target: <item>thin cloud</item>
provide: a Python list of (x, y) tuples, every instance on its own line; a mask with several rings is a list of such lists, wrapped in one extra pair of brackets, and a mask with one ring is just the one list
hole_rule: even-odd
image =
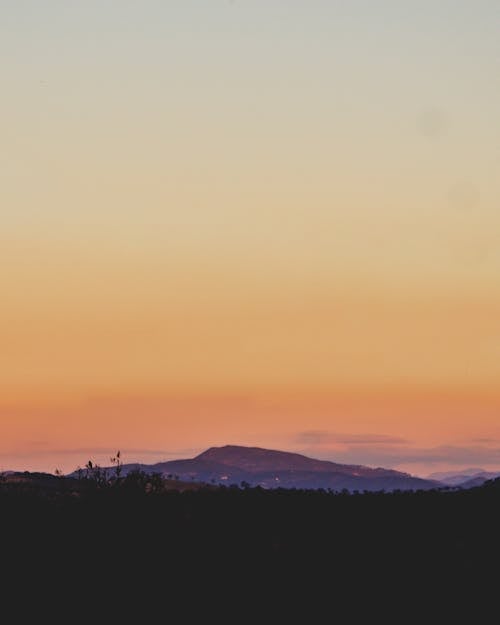
[[(428, 448), (420, 448), (408, 446), (388, 445), (374, 445), (350, 445), (342, 449), (329, 450), (327, 458), (323, 452), (322, 458), (342, 463), (351, 464), (364, 464), (370, 466), (375, 466), (391, 468), (401, 465), (414, 464), (424, 464), (431, 465), (445, 463), (449, 465), (456, 465), (457, 467), (475, 465), (491, 465), (500, 466), (500, 448), (494, 448), (477, 445), (465, 446), (449, 446), (445, 445)], [(311, 447), (303, 452), (311, 454)]]
[(325, 430), (306, 430), (298, 433), (293, 441), (301, 446), (300, 453), (347, 464), (363, 464), (369, 466), (392, 468), (400, 465), (417, 464), (437, 465), (444, 464), (460, 466), (489, 465), (500, 466), (500, 448), (498, 439), (482, 437), (471, 440), (471, 444), (459, 445), (441, 445), (433, 447), (417, 447), (404, 438), (390, 435), (366, 433), (357, 434), (332, 432)]
[[(0, 457), (21, 458), (39, 456), (73, 456), (80, 455), (88, 457), (107, 455), (114, 456), (120, 448), (103, 447), (82, 447), (78, 448), (62, 448), (52, 449), (48, 448), (6, 452), (0, 453)], [(120, 450), (122, 458), (126, 461), (127, 456), (138, 456), (191, 457), (191, 454), (201, 452), (197, 449), (170, 450), (162, 449), (138, 448), (121, 448)]]
[(301, 432), (297, 435), (296, 442), (303, 444), (324, 446), (330, 444), (357, 445), (371, 445), (375, 444), (392, 445), (399, 445), (410, 444), (410, 441), (403, 438), (394, 436), (368, 433), (360, 434), (338, 433), (320, 430), (310, 430)]
[(472, 442), (482, 444), (496, 444), (500, 442), (499, 439), (491, 438), (476, 438), (472, 439)]

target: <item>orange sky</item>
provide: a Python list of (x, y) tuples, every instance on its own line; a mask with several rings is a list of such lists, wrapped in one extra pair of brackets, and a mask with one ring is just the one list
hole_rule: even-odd
[(394, 466), (412, 473), (425, 474), (429, 471), (479, 465), (497, 469), (500, 393), (480, 391), (391, 389), (293, 391), (261, 390), (228, 393), (200, 392), (133, 395), (127, 390), (85, 398), (33, 395), (30, 401), (11, 400), (0, 408), (3, 427), (2, 447), (4, 466), (52, 471), (57, 467), (68, 471), (90, 459), (106, 465), (116, 449), (121, 449), (125, 461), (154, 462), (177, 457), (191, 457), (212, 445), (243, 444), (295, 451), (311, 456), (351, 463), (364, 462), (372, 466)]
[(120, 447), (126, 461), (149, 461), (193, 455), (211, 445), (234, 443), (298, 451), (314, 456), (420, 472), (472, 466), (500, 469), (500, 268), (499, 87), (495, 62), (498, 52), (492, 3), (405, 3), (405, 10), (391, 2), (342, 4), (319, 1), (313, 7), (276, 0), (210, 3), (210, 10), (188, 0), (179, 3), (90, 1), (61, 11), (60, 3), (27, 1), (30, 11), (12, 4), (0, 8), (0, 62), (5, 88), (1, 104), (0, 203), (0, 469), (70, 470), (91, 458), (104, 463)]

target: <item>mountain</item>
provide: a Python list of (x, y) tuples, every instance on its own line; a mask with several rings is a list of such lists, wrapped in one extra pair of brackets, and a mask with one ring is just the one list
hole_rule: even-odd
[(470, 477), (479, 473), (484, 472), (484, 468), (470, 467), (472, 468), (463, 469), (452, 471), (445, 471), (435, 472), (428, 475), (428, 479), (434, 479), (440, 481), (446, 481), (446, 479), (454, 476), (459, 474), (461, 475)]
[[(350, 491), (413, 490), (426, 490), (443, 486), (438, 481), (422, 479), (403, 472), (381, 468), (372, 468), (361, 465), (349, 465), (311, 458), (300, 454), (254, 447), (228, 445), (221, 447), (213, 447), (191, 459), (175, 460), (151, 464), (123, 464), (122, 475), (138, 470), (184, 480), (228, 485), (245, 483), (251, 486), (260, 486), (264, 488), (273, 488), (330, 489), (336, 491), (346, 489)], [(110, 467), (108, 471), (113, 472), (114, 468)], [(74, 477), (77, 472), (70, 474)]]
[(445, 485), (451, 486), (455, 486), (463, 488), (469, 488), (481, 485), (488, 480), (500, 477), (500, 471), (494, 472), (489, 472), (479, 468), (462, 469), (458, 472), (440, 472), (429, 475), (428, 479), (433, 479), (438, 481)]

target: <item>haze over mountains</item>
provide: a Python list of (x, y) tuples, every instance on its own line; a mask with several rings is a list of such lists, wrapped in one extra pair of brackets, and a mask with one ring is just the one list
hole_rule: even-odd
[[(141, 464), (135, 463), (122, 465), (122, 476), (136, 469), (148, 473), (158, 473), (166, 477), (176, 477), (181, 480), (189, 480), (216, 484), (237, 485), (245, 484), (267, 488), (288, 488), (344, 490), (377, 491), (432, 489), (443, 485), (436, 480), (418, 478), (409, 474), (389, 469), (368, 467), (361, 465), (349, 465), (311, 458), (300, 454), (254, 447), (228, 445), (220, 447), (213, 447), (193, 458), (169, 461), (152, 464)], [(113, 466), (108, 469), (113, 472)], [(70, 475), (76, 476), (76, 471)]]
[(465, 488), (483, 485), (488, 480), (500, 477), (500, 471), (486, 471), (480, 468), (469, 468), (453, 472), (436, 472), (429, 475), (427, 479), (436, 480), (445, 485), (452, 486), (459, 486)]

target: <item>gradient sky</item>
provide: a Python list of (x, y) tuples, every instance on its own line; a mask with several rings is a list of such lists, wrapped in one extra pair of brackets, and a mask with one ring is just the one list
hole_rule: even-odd
[(435, 470), (474, 466), (500, 470), (500, 6), (497, 0), (44, 0), (0, 0), (0, 469), (72, 470), (90, 458), (103, 464), (120, 448), (125, 462), (190, 457), (210, 446), (231, 443), (295, 451), (322, 458), (396, 468), (423, 475)]

